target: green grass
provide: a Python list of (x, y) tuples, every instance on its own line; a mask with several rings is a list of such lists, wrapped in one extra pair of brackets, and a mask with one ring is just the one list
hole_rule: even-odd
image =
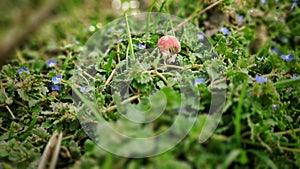
[[(118, 17), (105, 7), (100, 12), (96, 1), (87, 2), (73, 1), (63, 2), (56, 10), (56, 17), (34, 34), (13, 53), (0, 72), (0, 168), (36, 168), (48, 142), (55, 131), (64, 133), (57, 168), (224, 168), (300, 168), (300, 97), (299, 35), (300, 11), (298, 6), (291, 10), (292, 2), (282, 0), (278, 2), (269, 0), (265, 5), (260, 1), (250, 2), (222, 0), (208, 4), (190, 0), (177, 2), (171, 0), (162, 2), (154, 1), (141, 10), (151, 12), (158, 12), (160, 17), (150, 21), (150, 14), (145, 19), (145, 32), (136, 35), (132, 30), (136, 25), (132, 24), (129, 15), (133, 9), (124, 12), (125, 31), (120, 35), (123, 39), (114, 44), (109, 41), (101, 42), (101, 47), (108, 47), (106, 51), (95, 50), (86, 52), (83, 47), (92, 34), (105, 28), (106, 24)], [(122, 116), (118, 113), (126, 109), (125, 105), (131, 104), (134, 108), (145, 111), (162, 104), (162, 99), (166, 99), (167, 103), (162, 116), (157, 119), (150, 130), (143, 125), (138, 126), (124, 125), (123, 130), (133, 128), (139, 136), (163, 132), (171, 126), (183, 99), (189, 110), (199, 109), (197, 119), (190, 132), (180, 143), (170, 150), (157, 156), (139, 159), (119, 157), (98, 147), (87, 134), (85, 126), (91, 128), (97, 122), (118, 123)], [(160, 57), (154, 57), (160, 52), (156, 51), (142, 53), (138, 46), (143, 41), (146, 45), (146, 49), (157, 47), (157, 41), (163, 35), (156, 33), (155, 29), (161, 25), (160, 20), (164, 13), (170, 13), (164, 34), (174, 34), (179, 23), (169, 19), (170, 15), (178, 16), (193, 24), (201, 31), (205, 33), (216, 55), (215, 59), (208, 59), (212, 52), (203, 51), (200, 45), (192, 45), (198, 36), (185, 30), (179, 38), (182, 49), (176, 59), (176, 65), (163, 64), (159, 62)], [(213, 124), (218, 120), (208, 113), (211, 107), (212, 92), (226, 90), (226, 101), (221, 120), (211, 137), (203, 143), (199, 143), (201, 134), (205, 134), (205, 125)], [(203, 78), (205, 83), (193, 88), (193, 92), (200, 95), (200, 102), (195, 103), (193, 99), (180, 95), (180, 91), (185, 86), (192, 86), (196, 78)], [(124, 83), (130, 86), (125, 98), (119, 98), (118, 88)], [(47, 67), (48, 59), (57, 60), (55, 67)], [(57, 84), (51, 84), (58, 73), (63, 79)], [(0, 23), (12, 23), (12, 17), (5, 17)], [(280, 57), (284, 55), (293, 54), (292, 60), (285, 60)], [(225, 26), (231, 33), (225, 34), (219, 30)], [(267, 79), (263, 83), (256, 79), (256, 75)], [(182, 111), (186, 118), (192, 112)], [(165, 97), (156, 93), (161, 89)], [(244, 16), (240, 22), (237, 14)], [(17, 72), (21, 68), (28, 68), (22, 72)], [(114, 37), (114, 32), (105, 36)], [(124, 76), (131, 80), (124, 82)], [(82, 61), (89, 61), (93, 64), (87, 64)], [(90, 25), (96, 29), (91, 32)]]

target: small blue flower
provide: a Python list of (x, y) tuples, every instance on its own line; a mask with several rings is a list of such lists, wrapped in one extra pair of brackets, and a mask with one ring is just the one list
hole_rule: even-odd
[(16, 71), (19, 73), (26, 72), (27, 74), (28, 70), (28, 69), (24, 67), (21, 68)]
[(50, 83), (50, 86), (53, 91), (59, 91), (61, 89), (61, 85), (59, 84)]
[(48, 60), (46, 64), (47, 64), (47, 67), (55, 67), (57, 63), (57, 61), (55, 60)]
[(297, 78), (296, 74), (293, 74), (292, 77), (292, 79), (296, 79)]
[(273, 104), (272, 107), (273, 110), (277, 110), (278, 108), (279, 107), (275, 104)]
[(226, 27), (222, 27), (221, 30), (222, 33), (226, 35), (230, 34), (230, 32)]
[(125, 25), (127, 24), (123, 21), (119, 24), (123, 27), (127, 26)]
[(295, 8), (299, 3), (298, 1), (294, 0), (290, 8), (292, 9), (290, 10), (294, 10)]
[(238, 24), (241, 24), (243, 22), (244, 16), (242, 15), (236, 14), (238, 20)]
[(205, 38), (204, 34), (200, 32), (197, 32), (196, 37), (197, 35), (198, 40), (204, 40)]
[(266, 0), (261, 0), (261, 2), (264, 6), (266, 4)]
[(199, 84), (205, 84), (205, 82), (206, 84), (205, 79), (201, 78), (196, 78), (194, 82), (194, 86), (197, 86)]
[(233, 54), (237, 54), (238, 52), (238, 50), (234, 50), (233, 53)]
[(263, 59), (263, 56), (256, 58), (260, 61), (264, 60)]
[(145, 49), (146, 47), (146, 43), (143, 42), (138, 45), (139, 49)]
[(80, 92), (82, 92), (82, 93), (86, 92), (87, 86), (81, 86), (80, 88)]
[(292, 54), (284, 55), (285, 54), (281, 55), (281, 58), (286, 61), (288, 61), (288, 62), (293, 60), (294, 56)]
[(270, 50), (274, 53), (280, 54), (279, 53), (279, 49), (275, 47), (274, 47)]
[(263, 84), (267, 82), (267, 78), (266, 78), (262, 76), (256, 75), (255, 78), (257, 82)]
[(56, 85), (57, 84), (59, 84), (62, 80), (61, 76), (62, 75), (58, 74), (52, 78), (52, 83)]
[(275, 0), (276, 3), (280, 1), (279, 0)]
[(278, 18), (278, 22), (283, 22), (284, 20), (282, 18)]

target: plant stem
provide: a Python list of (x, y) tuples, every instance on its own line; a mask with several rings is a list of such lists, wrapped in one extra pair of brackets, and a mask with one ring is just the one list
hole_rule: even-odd
[(249, 80), (245, 80), (243, 84), (240, 97), (237, 108), (235, 112), (235, 117), (234, 121), (235, 129), (235, 135), (237, 142), (240, 147), (241, 143), (241, 115), (242, 107), (246, 92), (248, 81)]
[(284, 80), (277, 82), (274, 84), (277, 89), (279, 88), (286, 87), (290, 87), (290, 86), (295, 84), (300, 83), (300, 78), (296, 78), (298, 79), (292, 79)]
[(127, 32), (128, 39), (130, 52), (132, 59), (136, 59), (135, 58), (133, 47), (131, 35), (129, 24), (128, 20), (127, 13), (125, 13), (125, 18), (126, 22)]

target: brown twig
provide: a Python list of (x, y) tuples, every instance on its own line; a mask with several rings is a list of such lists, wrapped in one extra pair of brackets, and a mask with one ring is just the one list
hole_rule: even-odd
[(113, 77), (116, 71), (116, 69), (114, 69), (111, 73), (107, 80), (106, 81), (104, 85), (105, 86), (109, 84)]
[(182, 22), (175, 27), (174, 31), (178, 30), (179, 28), (185, 25), (192, 19), (196, 16), (198, 16), (204, 13), (215, 6), (222, 2), (224, 0), (221, 0), (217, 1), (213, 3), (204, 9), (200, 11), (198, 11), (196, 15), (192, 15), (187, 18)]
[[(129, 103), (139, 98), (141, 96), (138, 95), (136, 95), (131, 97), (127, 99), (126, 99), (122, 102), (120, 103), (123, 104)], [(104, 109), (104, 112), (109, 112), (114, 110), (117, 109), (117, 105), (112, 105), (114, 106), (109, 107), (106, 109)]]
[(39, 162), (38, 169), (45, 169), (49, 161), (50, 163), (49, 169), (54, 169), (56, 165), (60, 148), (61, 143), (63, 135), (62, 133), (58, 133), (56, 130), (48, 142), (41, 158), (41, 161)]
[(8, 111), (12, 117), (14, 120), (15, 118), (15, 117), (13, 113), (10, 108), (6, 105), (7, 106), (5, 106)]
[(295, 128), (297, 129), (283, 131), (277, 132), (276, 132), (273, 134), (279, 135), (290, 134), (300, 132), (300, 128)]

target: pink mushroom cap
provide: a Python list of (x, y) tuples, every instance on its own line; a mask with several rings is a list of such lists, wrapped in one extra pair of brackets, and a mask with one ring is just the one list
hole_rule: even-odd
[(161, 37), (158, 41), (158, 46), (160, 53), (164, 53), (168, 55), (169, 56), (176, 54), (180, 52), (181, 48), (180, 44), (178, 40), (175, 36), (166, 35), (166, 36)]

